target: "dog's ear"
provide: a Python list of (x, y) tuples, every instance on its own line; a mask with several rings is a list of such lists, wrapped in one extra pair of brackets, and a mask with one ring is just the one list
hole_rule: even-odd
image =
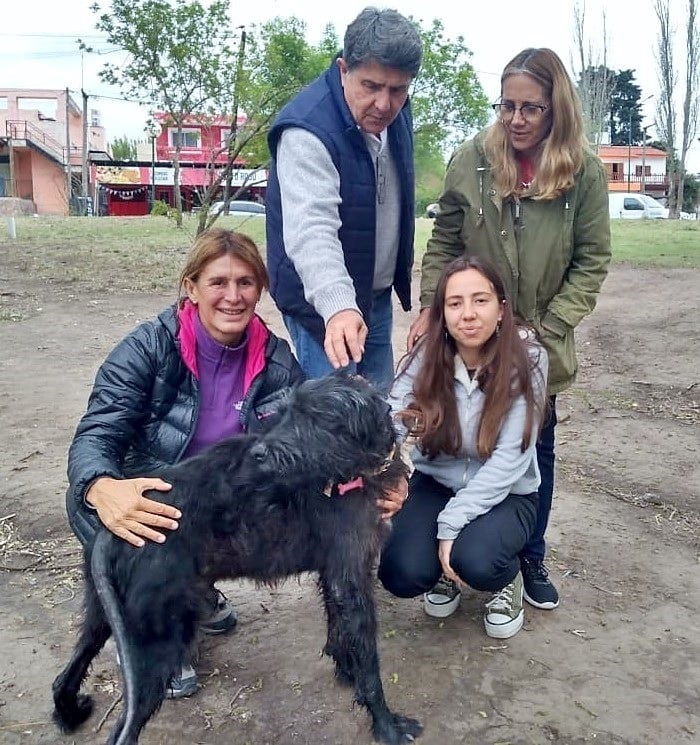
[(273, 426), (280, 419), (284, 412), (288, 407), (293, 391), (293, 387), (287, 387), (276, 391), (255, 403), (253, 414), (250, 418), (248, 431), (251, 433), (264, 432)]

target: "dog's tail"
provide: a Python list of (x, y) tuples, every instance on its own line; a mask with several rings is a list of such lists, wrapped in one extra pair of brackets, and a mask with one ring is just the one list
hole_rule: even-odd
[[(120, 602), (117, 595), (113, 580), (113, 572), (110, 566), (108, 546), (115, 537), (108, 531), (104, 529), (98, 533), (93, 546), (91, 558), (91, 572), (95, 588), (112, 631), (116, 643), (124, 684), (125, 720), (121, 732), (129, 731), (133, 714), (137, 711), (136, 690), (136, 673), (133, 666), (134, 662), (129, 647), (126, 625)], [(122, 742), (118, 737), (116, 744)]]

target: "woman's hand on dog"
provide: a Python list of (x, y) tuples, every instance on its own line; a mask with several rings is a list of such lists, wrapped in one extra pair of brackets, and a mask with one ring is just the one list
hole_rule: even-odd
[(444, 575), (449, 579), (456, 583), (458, 587), (462, 587), (463, 583), (460, 577), (455, 572), (451, 566), (450, 559), (454, 540), (440, 539), (438, 542), (438, 554)]
[(394, 486), (385, 490), (383, 498), (377, 500), (377, 504), (381, 512), (382, 519), (389, 519), (395, 515), (402, 507), (408, 496), (408, 482), (405, 478), (401, 478)]
[(173, 506), (144, 497), (143, 493), (151, 489), (165, 492), (171, 490), (171, 485), (158, 478), (115, 479), (110, 477), (100, 477), (92, 484), (86, 494), (86, 501), (96, 509), (99, 519), (108, 530), (134, 546), (141, 547), (145, 545), (145, 539), (160, 543), (166, 541), (166, 536), (155, 528), (174, 530), (178, 528), (178, 520), (181, 516), (180, 511)]

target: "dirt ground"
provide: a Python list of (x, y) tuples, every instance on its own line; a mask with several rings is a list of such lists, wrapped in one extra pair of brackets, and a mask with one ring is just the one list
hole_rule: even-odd
[[(426, 728), (419, 741), (428, 745), (467, 743), (476, 745), (700, 743), (700, 516), (699, 512), (700, 274), (697, 270), (651, 270), (616, 265), (607, 281), (596, 313), (582, 324), (578, 336), (582, 368), (578, 384), (559, 401), (557, 486), (550, 530), (549, 566), (563, 602), (553, 613), (527, 607), (525, 630), (503, 644), (485, 636), (481, 618), (484, 595), (468, 592), (456, 614), (442, 623), (423, 615), (420, 600), (396, 600), (378, 587), (382, 675), (390, 705), (421, 720)], [(0, 527), (0, 744), (58, 743), (82, 745), (104, 742), (115, 720), (120, 683), (112, 645), (100, 655), (86, 684), (97, 702), (92, 717), (78, 734), (61, 736), (51, 722), (50, 684), (69, 657), (81, 606), (80, 552), (64, 517), (66, 449), (86, 401), (95, 369), (113, 343), (138, 321), (153, 315), (172, 298), (161, 295), (124, 295), (117, 290), (76, 291), (22, 274), (1, 252), (0, 297), (10, 320), (1, 323), (0, 410), (2, 421)], [(314, 744), (355, 745), (371, 741), (366, 712), (352, 705), (350, 692), (334, 683), (331, 661), (318, 655), (324, 641), (324, 624), (312, 577), (304, 577), (273, 591), (242, 582), (223, 583), (240, 614), (238, 630), (229, 637), (203, 640), (198, 671), (204, 688), (188, 701), (166, 702), (140, 738), (144, 745), (168, 743), (276, 745)], [(403, 348), (409, 316), (397, 312), (396, 350)], [(276, 331), (282, 332), (278, 316), (267, 300), (262, 309)]]

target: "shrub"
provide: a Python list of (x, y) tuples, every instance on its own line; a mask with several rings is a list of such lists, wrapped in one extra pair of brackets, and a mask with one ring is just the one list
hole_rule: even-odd
[(153, 203), (150, 214), (153, 216), (164, 216), (169, 217), (171, 210), (170, 206), (165, 202), (161, 200), (157, 200)]

